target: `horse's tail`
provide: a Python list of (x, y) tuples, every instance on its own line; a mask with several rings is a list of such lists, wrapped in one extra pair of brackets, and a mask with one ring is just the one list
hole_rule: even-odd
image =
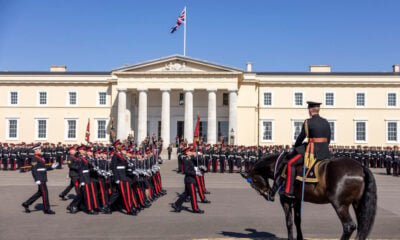
[(375, 179), (371, 171), (367, 168), (363, 166), (363, 170), (365, 175), (364, 179), (365, 183), (365, 187), (363, 195), (358, 205), (355, 209), (357, 220), (358, 226), (356, 239), (363, 240), (367, 238), (373, 226), (376, 213), (377, 205), (377, 189)]

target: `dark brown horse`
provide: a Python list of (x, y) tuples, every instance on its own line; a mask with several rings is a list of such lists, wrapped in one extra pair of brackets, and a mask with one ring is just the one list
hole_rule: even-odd
[[(345, 240), (350, 238), (354, 230), (357, 228), (357, 234), (356, 239), (365, 240), (369, 234), (372, 228), (375, 218), (377, 203), (377, 193), (375, 180), (373, 175), (370, 170), (364, 167), (354, 159), (348, 158), (340, 158), (336, 159), (323, 160), (316, 171), (318, 171), (320, 178), (319, 183), (306, 183), (304, 189), (304, 201), (319, 204), (332, 204), (343, 226), (343, 232), (341, 239)], [(266, 156), (256, 162), (253, 168), (248, 175), (243, 177), (248, 177), (252, 187), (268, 200), (271, 200), (271, 188), (269, 183), (269, 179), (279, 181), (281, 174), (277, 172), (277, 158), (282, 159), (286, 153), (283, 153), (280, 158), (278, 154)], [(301, 228), (301, 209), (302, 182), (295, 181), (295, 199), (288, 199), (284, 195), (280, 195), (280, 201), (285, 213), (288, 233), (288, 239), (293, 239), (293, 208), (294, 210), (294, 221), (297, 231), (297, 239), (303, 239)], [(352, 204), (357, 220), (357, 226), (350, 216), (349, 209)]]

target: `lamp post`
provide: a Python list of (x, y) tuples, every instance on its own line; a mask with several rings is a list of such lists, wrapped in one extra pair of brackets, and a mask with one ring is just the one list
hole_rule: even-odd
[(232, 128), (231, 127), (230, 134), (230, 145), (234, 145), (235, 143), (234, 129)]

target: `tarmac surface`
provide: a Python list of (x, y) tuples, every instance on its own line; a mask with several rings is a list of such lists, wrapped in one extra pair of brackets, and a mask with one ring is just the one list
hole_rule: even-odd
[[(206, 211), (202, 215), (190, 213), (190, 203), (183, 203), (187, 210), (177, 213), (173, 212), (170, 205), (184, 189), (183, 180), (184, 176), (176, 173), (177, 160), (165, 160), (161, 167), (164, 188), (168, 191), (167, 195), (158, 199), (150, 208), (140, 212), (138, 216), (128, 216), (116, 211), (111, 215), (88, 215), (82, 212), (75, 214), (68, 214), (66, 208), (70, 201), (61, 201), (57, 196), (69, 183), (67, 168), (48, 172), (48, 183), (50, 203), (56, 215), (51, 216), (43, 214), (41, 210), (42, 204), (41, 198), (31, 206), (32, 213), (28, 214), (24, 213), (21, 203), (30, 197), (37, 189), (30, 172), (26, 173), (0, 171), (0, 239), (36, 239), (40, 240), (55, 239), (187, 239), (235, 239), (239, 238), (248, 239), (285, 239), (287, 235), (283, 213), (278, 200), (274, 202), (266, 202), (239, 174), (219, 173), (207, 173), (205, 177), (207, 189), (212, 193), (206, 196), (212, 204), (199, 204), (200, 208)], [(370, 236), (371, 239), (400, 239), (400, 178), (386, 175), (383, 169), (373, 169), (378, 188), (378, 208), (374, 227)], [(305, 203), (302, 219), (302, 227), (304, 236), (308, 239), (338, 239), (343, 231), (341, 225), (331, 205), (317, 205)]]

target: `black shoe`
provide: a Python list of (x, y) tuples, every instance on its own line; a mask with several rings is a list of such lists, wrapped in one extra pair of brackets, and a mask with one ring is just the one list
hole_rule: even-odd
[(25, 203), (22, 203), (23, 208), (24, 206), (25, 213), (30, 213), (31, 211), (29, 209), (29, 205), (28, 204), (24, 202)]
[(69, 211), (70, 211), (71, 214), (74, 214), (78, 212), (80, 210), (76, 207), (70, 207)]
[(185, 202), (190, 202), (190, 200), (191, 202), (190, 197), (187, 197), (185, 200)]
[(60, 196), (61, 200), (66, 201), (68, 199), (66, 198), (65, 197), (65, 196), (61, 194), (59, 194), (59, 198)]
[(50, 210), (46, 210), (45, 209), (44, 214), (54, 215), (55, 213), (55, 212), (49, 209)]
[(204, 194), (210, 194), (210, 192), (208, 191), (204, 191)]
[(204, 212), (204, 210), (198, 209), (197, 210), (193, 210), (193, 213), (203, 214)]
[(89, 213), (91, 215), (96, 215), (99, 213), (93, 210), (90, 210)]
[(171, 205), (171, 206), (174, 210), (176, 212), (181, 212), (181, 207), (179, 207), (174, 203), (172, 204)]
[(112, 214), (112, 213), (111, 209), (107, 206), (106, 206), (101, 209), (101, 210), (103, 214)]
[(137, 215), (137, 212), (135, 208), (132, 208), (129, 214), (135, 216)]
[(71, 211), (71, 206), (69, 204), (66, 208), (66, 210)]
[(204, 200), (200, 202), (203, 203), (210, 203), (212, 202), (207, 199)]

